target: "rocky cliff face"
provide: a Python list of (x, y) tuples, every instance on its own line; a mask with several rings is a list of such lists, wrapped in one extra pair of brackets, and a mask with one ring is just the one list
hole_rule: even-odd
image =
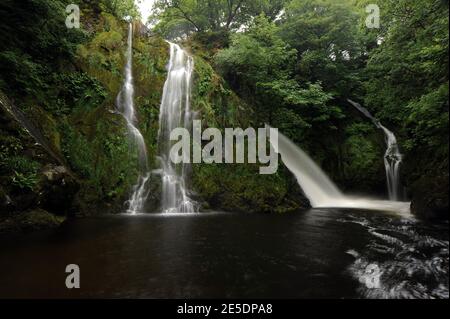
[[(0, 232), (11, 230), (31, 230), (43, 228), (47, 225), (55, 226), (60, 224), (64, 217), (74, 213), (74, 197), (79, 189), (80, 183), (65, 163), (63, 157), (57, 150), (56, 145), (49, 142), (42, 131), (36, 126), (29, 126), (33, 121), (28, 122), (26, 127), (11, 111), (13, 107), (5, 95), (0, 94), (0, 211)], [(35, 136), (39, 136), (39, 141)]]
[[(20, 94), (17, 86), (1, 85), (8, 95), (1, 93), (0, 122), (1, 143), (0, 152), (0, 220), (8, 219), (10, 224), (11, 218), (39, 208), (55, 215), (88, 215), (120, 211), (137, 177), (137, 166), (136, 153), (128, 141), (125, 124), (121, 116), (115, 112), (115, 102), (122, 80), (127, 29), (127, 24), (119, 21), (111, 15), (103, 13), (93, 17), (86, 23), (85, 38), (76, 46), (74, 57), (50, 62), (42, 62), (39, 66), (57, 69), (52, 89), (46, 91), (28, 82), (23, 85), (33, 94)], [(134, 54), (134, 69), (136, 89), (136, 100), (141, 128), (148, 144), (151, 158), (155, 155), (159, 104), (166, 73), (165, 66), (168, 59), (168, 46), (162, 39), (148, 36), (137, 26)], [(2, 72), (2, 84), (6, 81), (6, 74)]]
[[(433, 162), (429, 163), (429, 156), (425, 152), (406, 159), (405, 174), (405, 180), (407, 180), (409, 194), (412, 200), (412, 212), (419, 218), (430, 220), (449, 220), (449, 173), (448, 158), (441, 158)], [(421, 170), (421, 175), (417, 174), (418, 168)]]
[[(106, 13), (102, 13), (90, 19), (85, 32), (85, 38), (76, 48), (74, 58), (68, 61), (56, 61), (60, 73), (51, 93), (40, 92), (35, 95), (22, 96), (11, 92), (11, 100), (5, 93), (1, 93), (0, 126), (2, 143), (0, 157), (0, 189), (1, 219), (11, 221), (11, 217), (24, 215), (40, 209), (39, 217), (45, 212), (58, 216), (77, 215), (88, 215), (122, 211), (125, 202), (137, 177), (137, 154), (128, 140), (124, 120), (116, 113), (115, 103), (122, 81), (127, 30), (127, 24)], [(258, 174), (258, 167), (253, 165), (209, 165), (202, 164), (193, 166), (192, 187), (205, 208), (249, 212), (284, 212), (305, 207), (303, 199), (299, 201), (289, 190), (297, 185), (283, 168), (274, 176), (263, 176)], [(169, 46), (163, 39), (151, 35), (141, 24), (135, 24), (133, 51), (135, 102), (139, 120), (139, 127), (145, 138), (149, 152), (149, 158), (152, 168), (158, 168), (156, 162), (159, 109), (169, 56)], [(252, 127), (252, 108), (244, 103), (229, 89), (224, 81), (202, 57), (195, 56), (195, 72), (192, 107), (197, 111), (205, 127)], [(153, 212), (159, 209), (160, 184), (155, 180), (152, 184), (148, 210)], [(55, 225), (52, 219), (39, 219), (49, 221), (49, 225)], [(15, 109), (21, 116), (10, 112), (11, 108)]]

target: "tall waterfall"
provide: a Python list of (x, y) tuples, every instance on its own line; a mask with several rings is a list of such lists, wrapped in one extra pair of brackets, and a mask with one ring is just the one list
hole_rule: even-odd
[(175, 128), (183, 127), (190, 130), (192, 126), (193, 114), (190, 107), (190, 102), (192, 75), (194, 67), (193, 58), (190, 56), (177, 44), (170, 43), (170, 61), (168, 67), (168, 75), (164, 87), (162, 102), (160, 108), (159, 133), (159, 158), (162, 168), (161, 172), (162, 180), (162, 213), (193, 213), (197, 211), (196, 203), (190, 198), (187, 183), (190, 166), (186, 164), (174, 165), (170, 158), (170, 153), (173, 142), (170, 141), (170, 134)]
[(321, 169), (307, 154), (281, 133), (279, 133), (278, 145), (272, 144), (276, 151), (281, 155), (283, 162), (290, 171), (295, 175), (300, 186), (314, 208), (350, 208), (374, 210), (385, 211), (389, 211), (407, 215), (410, 213), (410, 203), (390, 201), (373, 200), (366, 198), (361, 198), (344, 195)]
[(128, 211), (130, 214), (134, 214), (142, 212), (148, 195), (147, 183), (150, 177), (148, 163), (148, 157), (146, 145), (143, 136), (137, 127), (137, 123), (136, 112), (134, 106), (134, 90), (132, 70), (133, 65), (132, 62), (133, 26), (131, 22), (129, 25), (128, 38), (126, 57), (126, 63), (124, 73), (124, 80), (122, 88), (117, 97), (116, 104), (117, 110), (119, 111), (126, 121), (128, 131), (130, 138), (136, 147), (138, 152), (139, 170), (139, 176), (136, 185), (134, 186), (132, 195), (128, 203)]
[(400, 172), (400, 168), (403, 158), (398, 145), (397, 140), (393, 132), (384, 127), (378, 119), (374, 118), (370, 112), (359, 104), (351, 100), (347, 101), (356, 108), (373, 122), (375, 126), (384, 132), (386, 139), (387, 149), (384, 158), (386, 172), (388, 192), (389, 194), (389, 199), (396, 201), (401, 199)]

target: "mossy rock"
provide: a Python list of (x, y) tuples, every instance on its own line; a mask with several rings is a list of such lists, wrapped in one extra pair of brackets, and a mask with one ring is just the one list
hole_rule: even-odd
[(449, 220), (449, 195), (448, 191), (449, 187), (449, 180), (448, 176), (440, 176), (436, 177), (428, 176), (423, 177), (417, 181), (412, 186), (412, 213), (421, 218), (428, 220)]
[(38, 209), (17, 214), (7, 218), (0, 221), (0, 233), (23, 232), (30, 232), (44, 230), (59, 227), (66, 219), (63, 217), (56, 216), (51, 214), (44, 210)]
[(236, 164), (232, 165), (210, 164), (201, 164), (199, 165), (193, 165), (193, 186), (199, 197), (206, 202), (214, 209), (234, 212), (255, 213), (283, 213), (310, 208), (309, 204), (300, 190), (297, 183), (292, 183), (291, 179), (281, 167), (277, 173), (272, 175), (259, 175), (259, 166), (251, 164)]

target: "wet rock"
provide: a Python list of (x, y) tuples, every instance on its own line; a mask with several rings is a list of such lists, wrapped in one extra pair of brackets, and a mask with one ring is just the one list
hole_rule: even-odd
[(412, 213), (418, 217), (423, 219), (432, 220), (438, 219), (441, 220), (449, 220), (449, 195), (448, 191), (449, 187), (449, 182), (448, 177), (442, 176), (440, 177), (423, 177), (412, 186)]
[(158, 175), (153, 175), (149, 183), (149, 196), (145, 208), (147, 212), (157, 212), (160, 210), (161, 206), (161, 196), (162, 184), (161, 177)]
[(65, 215), (70, 214), (72, 208), (75, 195), (79, 189), (79, 185), (70, 175), (68, 170), (64, 166), (48, 165), (42, 170), (42, 178), (39, 196), (40, 205), (39, 206), (52, 213), (59, 215)]
[(11, 198), (10, 197), (0, 185), (0, 211), (3, 212), (9, 212), (11, 211), (13, 207)]
[(54, 228), (58, 227), (65, 221), (65, 217), (61, 217), (53, 215), (46, 211), (41, 209), (37, 209), (15, 214), (4, 219), (0, 220), (0, 234), (8, 233), (23, 232), (30, 232)]

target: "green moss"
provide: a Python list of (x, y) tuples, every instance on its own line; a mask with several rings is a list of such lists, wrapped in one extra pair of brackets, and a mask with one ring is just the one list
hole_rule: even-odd
[(233, 91), (228, 88), (225, 82), (213, 69), (205, 60), (199, 57), (195, 57), (194, 82), (192, 104), (193, 109), (200, 111), (202, 117), (206, 124), (212, 127), (222, 128), (229, 127), (247, 127), (251, 125), (252, 109), (236, 96)]
[[(386, 186), (384, 161), (385, 145), (384, 136), (382, 132), (374, 127), (371, 123), (364, 123), (356, 122), (346, 126), (344, 139), (338, 143), (339, 148), (335, 150), (338, 155), (340, 151), (342, 155), (341, 161), (343, 166), (334, 169), (333, 178), (345, 188), (350, 189), (356, 187), (359, 192), (365, 192), (372, 193), (376, 190), (384, 190)], [(335, 172), (342, 172), (341, 177)]]
[(93, 111), (78, 115), (72, 119), (72, 125), (65, 124), (64, 153), (72, 168), (76, 172), (83, 178), (86, 185), (90, 190), (89, 194), (84, 193), (78, 198), (80, 203), (84, 200), (92, 204), (96, 201), (109, 201), (117, 206), (124, 201), (133, 183), (137, 177), (137, 153), (129, 142), (126, 129), (126, 125), (120, 115), (110, 113), (101, 107)]
[(193, 184), (196, 190), (202, 197), (212, 208), (225, 210), (251, 213), (258, 212), (285, 212), (295, 210), (300, 208), (299, 204), (288, 200), (289, 185), (288, 180), (282, 171), (272, 175), (259, 175), (259, 166), (255, 165), (238, 165), (202, 164), (193, 166)]
[(45, 211), (40, 209), (35, 210), (31, 211), (14, 215), (5, 219), (0, 220), (0, 233), (21, 232), (27, 232), (36, 231), (59, 227), (65, 220), (65, 218), (53, 215)]
[(37, 106), (32, 106), (34, 107), (29, 107), (26, 114), (28, 119), (32, 121), (35, 126), (36, 126), (46, 139), (52, 151), (59, 156), (61, 155), (61, 136), (58, 130), (58, 126), (57, 122), (52, 115), (45, 111), (41, 108)]
[(163, 89), (167, 74), (166, 66), (169, 59), (169, 45), (162, 39), (158, 37), (135, 37), (133, 51), (134, 70), (133, 68), (135, 91), (135, 106), (138, 113), (139, 127), (147, 143), (148, 152), (150, 160), (155, 160), (157, 153), (157, 140), (158, 132), (159, 112)]
[[(63, 133), (64, 154), (73, 170), (82, 177), (85, 187), (78, 193), (77, 203), (86, 214), (101, 201), (119, 207), (128, 197), (132, 186), (136, 181), (138, 173), (137, 168), (137, 152), (128, 137), (125, 123), (120, 115), (111, 113), (115, 108), (115, 100), (122, 84), (128, 26), (109, 14), (102, 14), (96, 27), (96, 31), (89, 41), (78, 47), (78, 65), (84, 71), (82, 78), (77, 78), (74, 82), (85, 84), (82, 92), (90, 92), (88, 97), (82, 96), (81, 100), (88, 100), (90, 107), (78, 107), (73, 110), (61, 127)], [(166, 73), (165, 66), (168, 60), (168, 44), (159, 38), (142, 38), (135, 34), (133, 41), (133, 55), (135, 94), (135, 104), (139, 119), (139, 127), (143, 134), (147, 143), (150, 158), (156, 157), (159, 106)]]
[(126, 27), (120, 23), (111, 15), (103, 13), (97, 27), (97, 31), (92, 39), (86, 43), (79, 45), (77, 50), (78, 64), (87, 74), (97, 80), (112, 94), (119, 91), (121, 83), (123, 64), (124, 66), (124, 56), (126, 45)]
[[(193, 164), (192, 186), (202, 201), (206, 202), (205, 206), (220, 210), (246, 212), (276, 212), (281, 213), (295, 210), (302, 207), (299, 203), (288, 198), (289, 178), (282, 172), (272, 175), (259, 175), (259, 166), (248, 164), (225, 165), (215, 164)], [(199, 112), (204, 127), (215, 127), (221, 129), (229, 127), (237, 127), (246, 128), (252, 126), (252, 109), (236, 96), (233, 91), (229, 89), (223, 78), (218, 75), (206, 60), (197, 55), (194, 57), (195, 65), (192, 104), (193, 109)], [(196, 54), (199, 52), (197, 47)]]

